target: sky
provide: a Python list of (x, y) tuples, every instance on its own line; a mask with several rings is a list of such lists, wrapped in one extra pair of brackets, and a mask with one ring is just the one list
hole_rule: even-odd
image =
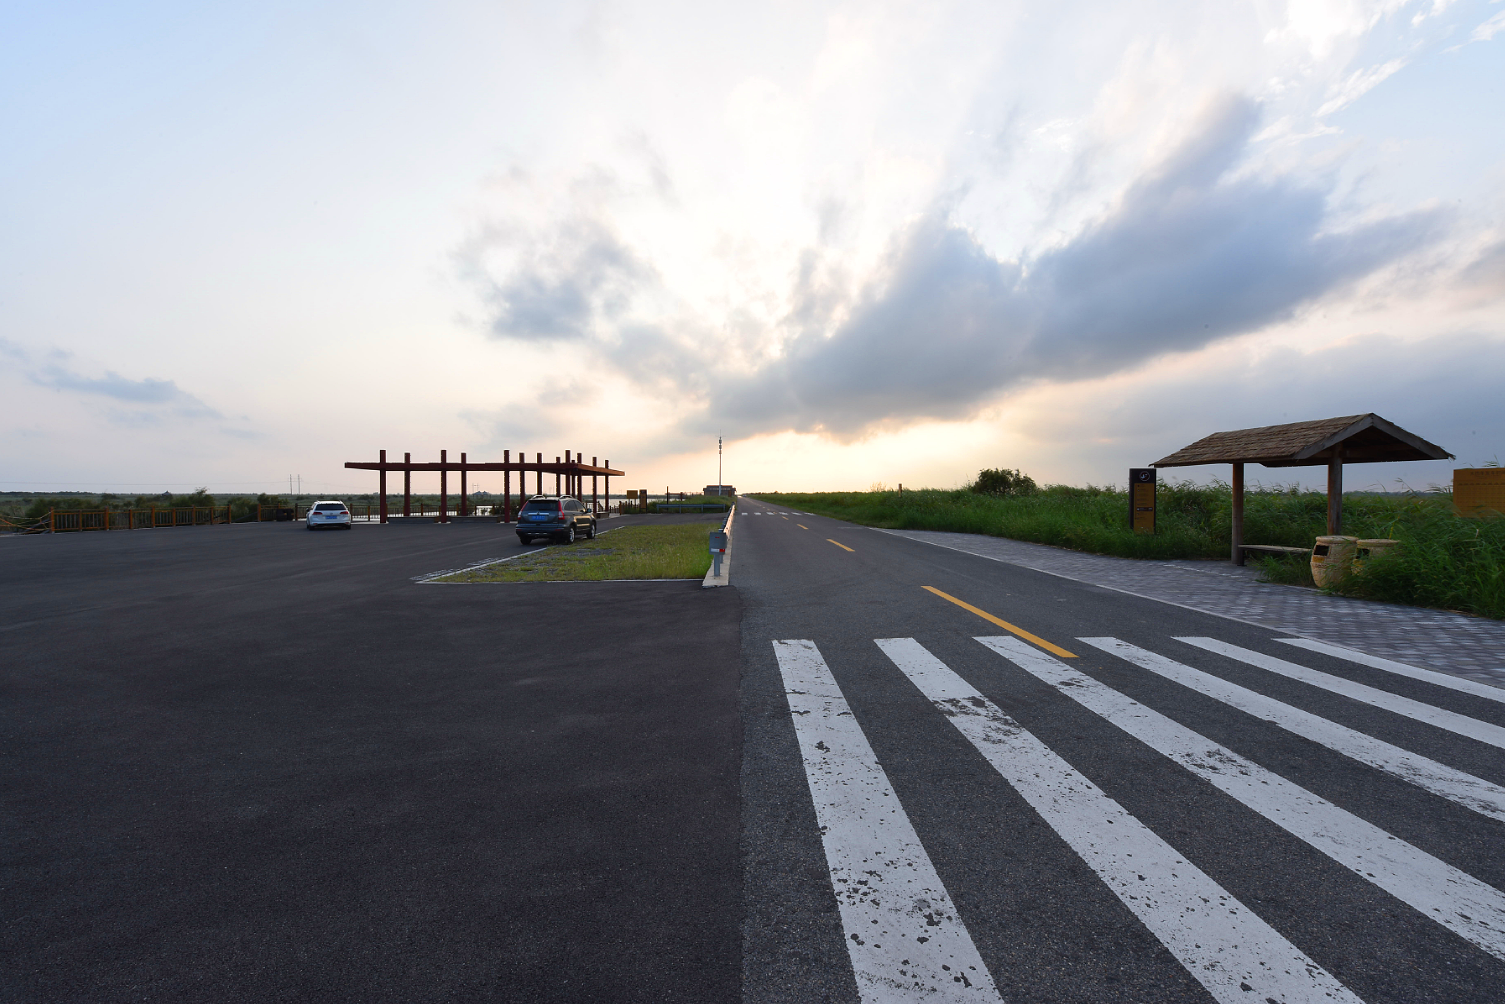
[[(1373, 411), (1455, 454), (1457, 461), (1353, 466), (1349, 488), (1423, 488), (1505, 456), (1505, 11), (1501, 0), (1395, 2), (825, 3), (30, 3), (0, 1), (0, 491), (286, 491), (290, 475), (318, 496), (374, 491), (376, 476), (342, 464), (377, 457), (584, 453), (628, 472), (622, 487), (692, 490), (717, 481), (717, 435), (725, 438), (724, 481), (749, 492), (962, 486), (982, 468), (1020, 468), (1041, 483), (1107, 484), (1211, 432)], [(1321, 484), (1322, 469), (1252, 469), (1253, 482)], [(1226, 466), (1173, 475), (1227, 479)]]

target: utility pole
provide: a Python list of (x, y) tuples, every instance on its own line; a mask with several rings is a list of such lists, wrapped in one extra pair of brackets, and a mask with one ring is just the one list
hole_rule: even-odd
[(722, 469), (722, 437), (718, 434), (718, 493), (721, 493), (721, 487), (724, 483)]

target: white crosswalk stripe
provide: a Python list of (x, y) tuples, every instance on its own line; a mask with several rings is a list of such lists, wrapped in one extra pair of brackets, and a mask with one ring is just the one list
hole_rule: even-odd
[(1359, 1001), (1357, 996), (1071, 766), (911, 638), (876, 640), (880, 648), (1089, 866), (1200, 983), (1221, 1003), (1273, 1000), (1282, 1003)]
[(1178, 641), (1392, 712), (1499, 748), (1505, 748), (1505, 728), (1372, 687), (1215, 639), (1203, 637), (1177, 637)]
[(1428, 791), (1494, 819), (1505, 821), (1505, 788), (1409, 751), (1115, 638), (1080, 638), (1079, 640), (1242, 711), (1365, 764), (1398, 777)]
[(971, 1002), (1000, 1000), (993, 981), (890, 783), (819, 651), (808, 639), (773, 642), (793, 720), (861, 999), (867, 1004), (897, 1004), (914, 1001)]
[(1358, 874), (1496, 957), (1505, 958), (1505, 894), (1185, 727), (1041, 651), (1011, 636), (977, 637), (977, 640), (1023, 669)]
[(1277, 638), (1276, 641), (1312, 652), (1346, 660), (1358, 664), (1455, 690), (1498, 702), (1505, 703), (1505, 689), (1471, 680), (1420, 668), (1313, 640), (1301, 638)]

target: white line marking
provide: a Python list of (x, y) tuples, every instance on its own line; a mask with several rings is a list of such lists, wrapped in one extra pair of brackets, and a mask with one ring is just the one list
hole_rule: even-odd
[(1505, 788), (1221, 679), (1111, 637), (1081, 638), (1079, 640), (1256, 717), (1489, 817), (1505, 822)]
[(1217, 1001), (1227, 1004), (1272, 999), (1282, 1003), (1355, 1001), (1359, 998), (1056, 754), (911, 638), (875, 640), (881, 649), (1067, 843)]
[(1318, 641), (1302, 638), (1275, 638), (1278, 642), (1396, 674), (1499, 702), (1505, 703), (1505, 689), (1470, 680), (1416, 667)]
[(1009, 636), (977, 637), (976, 640), (1194, 774), (1426, 916), (1497, 957), (1505, 959), (1505, 894), (1272, 772), (1240, 756), (1049, 655)]
[(1178, 641), (1263, 669), (1444, 730), (1500, 748), (1505, 749), (1505, 728), (1336, 676), (1315, 670), (1284, 660), (1208, 637), (1177, 637)]
[(989, 974), (883, 770), (815, 644), (805, 639), (772, 642), (784, 682), (861, 999), (866, 1004), (899, 1004), (912, 1001), (997, 1002), (1000, 998)]
[(430, 581), (438, 578), (473, 570), (505, 562), (547, 549), (551, 544), (527, 552), (498, 559), (485, 559), (479, 562), (458, 568), (443, 570), (412, 577), (411, 581), (420, 584), (435, 584)]

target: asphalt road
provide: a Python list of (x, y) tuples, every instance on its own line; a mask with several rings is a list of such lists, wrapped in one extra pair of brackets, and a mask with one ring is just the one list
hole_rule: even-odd
[(290, 524), (0, 539), (0, 738), (5, 758), (1, 998), (29, 1001), (224, 1000), (793, 1001), (1496, 1002), (1505, 979), (1505, 703), (1285, 644), (1275, 632), (743, 498), (734, 534), (733, 589), (700, 590), (698, 583), (418, 585), (415, 576), (522, 551), (508, 530), (481, 525), (378, 527), (312, 535)]
[(689, 582), (418, 586), (412, 576), (522, 551), (510, 529), (481, 525), (382, 527), (308, 533), (295, 523), (0, 539), (0, 674), (4, 764), (0, 999), (19, 1001), (730, 1001), (738, 996), (741, 874), (738, 852), (738, 594)]
[[(1243, 1001), (1494, 1002), (1505, 998), (1505, 729), (1505, 704), (1282, 644), (1275, 632), (744, 498), (736, 522), (734, 582), (742, 596), (745, 872), (744, 1001), (882, 1001)], [(1306, 682), (1247, 662), (1264, 656), (1313, 670)], [(1008, 623), (1032, 641), (926, 589), (927, 585)], [(1338, 680), (1366, 684), (1365, 700), (1332, 692)], [(1228, 704), (1229, 698), (1281, 719), (1304, 735)], [(1239, 647), (1217, 653), (1177, 639), (1187, 636)], [(1196, 687), (1134, 664), (1126, 656), (1180, 674)], [(1397, 695), (1421, 703), (1377, 708)]]

